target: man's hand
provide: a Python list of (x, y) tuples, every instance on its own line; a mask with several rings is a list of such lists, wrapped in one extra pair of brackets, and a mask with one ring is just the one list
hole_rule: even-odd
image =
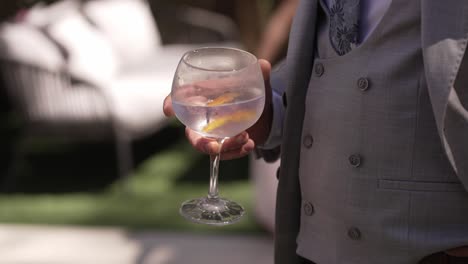
[[(270, 79), (271, 66), (268, 61), (260, 59), (259, 62), (265, 82), (265, 105), (263, 113), (259, 120), (250, 128), (236, 136), (225, 140), (221, 152), (221, 157), (223, 160), (239, 158), (248, 155), (254, 148), (256, 144), (261, 144), (265, 142), (270, 132), (272, 119), (272, 95), (269, 77)], [(211, 155), (219, 153), (220, 147), (216, 140), (206, 138), (186, 127), (186, 136), (192, 146), (199, 151)], [(165, 115), (169, 117), (174, 116), (171, 97), (170, 95), (165, 98), (163, 109)]]
[(445, 253), (451, 256), (460, 257), (468, 257), (468, 246), (463, 246), (461, 247), (460, 247), (452, 249), (445, 251)]

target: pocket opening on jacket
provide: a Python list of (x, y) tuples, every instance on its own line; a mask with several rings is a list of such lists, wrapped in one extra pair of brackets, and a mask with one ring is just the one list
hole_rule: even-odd
[(381, 189), (397, 190), (410, 191), (415, 191), (438, 192), (462, 192), (466, 191), (464, 187), (461, 183), (453, 182), (432, 182), (412, 181), (390, 180), (384, 179), (380, 179), (378, 183), (378, 188)]

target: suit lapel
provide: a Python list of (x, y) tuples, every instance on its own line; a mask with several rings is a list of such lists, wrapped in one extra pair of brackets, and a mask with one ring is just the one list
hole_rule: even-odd
[(299, 262), (296, 253), (297, 246), (296, 241), (297, 235), (299, 231), (301, 207), (301, 195), (298, 174), (300, 147), (303, 119), (305, 107), (305, 97), (309, 81), (313, 63), (317, 8), (318, 0), (302, 0), (298, 7), (291, 31), (287, 57), (288, 83), (286, 90), (288, 104), (285, 115), (284, 127), (293, 127), (297, 129), (283, 129), (283, 143), (281, 147), (282, 154), (280, 175), (277, 194), (276, 214), (275, 249), (275, 263), (289, 263), (294, 264)]
[(298, 6), (296, 16), (294, 20), (290, 35), (288, 49), (287, 60), (289, 81), (288, 86), (288, 96), (296, 97), (301, 95), (304, 91), (294, 91), (298, 89), (302, 90), (306, 89), (309, 82), (313, 61), (316, 30), (315, 24), (317, 14), (318, 0), (302, 0)]
[(422, 41), (424, 62), (427, 84), (433, 107), (436, 120), (440, 135), (443, 135), (445, 112), (447, 105), (449, 94), (454, 85), (455, 80), (464, 54), (467, 46), (468, 36), (468, 0), (422, 0)]

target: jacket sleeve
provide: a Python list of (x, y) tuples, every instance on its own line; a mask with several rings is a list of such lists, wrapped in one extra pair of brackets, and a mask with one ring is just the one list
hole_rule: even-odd
[(443, 121), (443, 142), (449, 159), (456, 172), (459, 179), (464, 185), (466, 190), (468, 190), (468, 60), (466, 51), (453, 86), (448, 95), (446, 108), (445, 111), (445, 117)]
[(284, 102), (283, 97), (284, 92), (286, 88), (286, 59), (276, 65), (272, 70), (272, 74), (270, 79), (272, 90), (273, 118), (270, 133), (266, 141), (263, 145), (256, 147), (256, 153), (258, 158), (263, 158), (267, 162), (272, 162), (276, 161), (279, 157), (281, 152), (280, 150), (280, 146), (282, 138), (283, 120), (285, 110), (285, 106), (286, 102)]
[(468, 54), (467, 50), (468, 34), (467, 18), (468, 14), (468, 1), (460, 0), (455, 0), (449, 5), (441, 1), (421, 1), (421, 37), (425, 70), (428, 90), (434, 115), (441, 141), (450, 162), (458, 178), (468, 191)]

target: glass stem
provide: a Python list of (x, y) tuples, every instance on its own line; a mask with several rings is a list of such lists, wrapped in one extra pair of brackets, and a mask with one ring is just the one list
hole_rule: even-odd
[(210, 156), (210, 182), (208, 196), (209, 199), (218, 199), (219, 197), (217, 184), (218, 182), (219, 163), (221, 156), (221, 154), (222, 146), (225, 140), (225, 138), (221, 139), (217, 139), (217, 141), (219, 145), (219, 150), (218, 154)]

